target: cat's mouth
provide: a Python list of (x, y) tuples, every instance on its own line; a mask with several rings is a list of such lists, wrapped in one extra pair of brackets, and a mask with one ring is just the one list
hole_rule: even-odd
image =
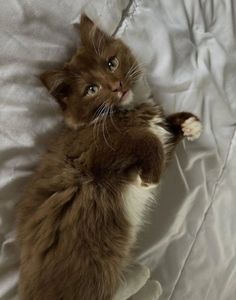
[(127, 91), (121, 91), (117, 93), (119, 94), (117, 94), (119, 99), (121, 99), (125, 98), (125, 95), (126, 97), (129, 92), (129, 90), (125, 90)]
[(120, 101), (120, 105), (125, 106), (131, 103), (133, 99), (133, 94), (132, 89), (131, 91), (130, 89), (125, 91), (119, 92), (118, 93), (118, 97)]

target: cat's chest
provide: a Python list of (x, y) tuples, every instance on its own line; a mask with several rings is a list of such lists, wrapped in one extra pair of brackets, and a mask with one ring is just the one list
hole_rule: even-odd
[(141, 185), (141, 179), (138, 177), (136, 182), (128, 185), (123, 192), (124, 207), (125, 213), (131, 225), (132, 230), (131, 234), (135, 240), (137, 233), (142, 226), (145, 222), (146, 216), (148, 211), (152, 206), (155, 201), (155, 194), (158, 187), (157, 185), (149, 187), (145, 187)]
[[(125, 211), (131, 224), (133, 227), (133, 234), (135, 239), (136, 234), (141, 226), (145, 223), (145, 216), (148, 210), (152, 205), (152, 203), (155, 203), (155, 195), (158, 189), (158, 185), (156, 184), (145, 186), (143, 185), (139, 176), (137, 174), (137, 180), (133, 183), (128, 185), (123, 193)], [(166, 145), (170, 139), (171, 135), (163, 125), (165, 121), (161, 116), (157, 115), (149, 119), (147, 126), (148, 131), (155, 135), (158, 140), (163, 145), (164, 153), (165, 151)]]
[[(166, 129), (165, 124), (166, 123), (165, 118), (160, 107), (155, 105), (150, 105), (146, 104), (148, 105), (141, 105), (138, 109), (133, 112), (128, 113), (128, 117), (126, 118), (126, 122), (125, 126), (130, 127), (128, 126), (132, 127), (138, 131), (142, 130), (143, 129), (148, 129), (148, 131), (155, 135), (159, 141), (160, 141), (163, 146), (169, 141), (171, 137), (171, 133)], [(120, 125), (121, 129), (123, 124)]]
[(169, 141), (171, 137), (171, 133), (168, 131), (167, 130), (163, 125), (165, 122), (165, 121), (161, 116), (157, 115), (156, 115), (148, 121), (148, 127), (149, 131), (153, 133), (161, 142), (163, 146)]

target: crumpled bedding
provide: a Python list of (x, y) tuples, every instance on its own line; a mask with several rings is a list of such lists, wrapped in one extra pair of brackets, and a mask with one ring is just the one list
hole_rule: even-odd
[(78, 23), (81, 10), (85, 3), (93, 17), (98, 19), (105, 30), (113, 32), (127, 42), (145, 66), (155, 102), (162, 104), (167, 113), (184, 110), (193, 112), (200, 117), (204, 125), (203, 135), (198, 141), (192, 142), (185, 141), (181, 143), (164, 177), (156, 206), (150, 214), (149, 223), (140, 234), (137, 259), (151, 268), (153, 278), (161, 282), (163, 289), (162, 300), (234, 300), (236, 293), (236, 204), (235, 200), (236, 188), (236, 133), (236, 5), (234, 0), (120, 0), (114, 1), (58, 0), (50, 1), (9, 0), (1, 2), (0, 19), (0, 209), (0, 300), (17, 299), (16, 292), (18, 259), (14, 241), (14, 206), (21, 196), (22, 191), (52, 133), (60, 120), (59, 110), (38, 79), (37, 75), (46, 69), (56, 66), (69, 57), (79, 42), (78, 34), (74, 25)]

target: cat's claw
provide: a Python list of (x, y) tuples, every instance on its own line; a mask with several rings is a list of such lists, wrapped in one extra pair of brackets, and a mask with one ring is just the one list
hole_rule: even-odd
[(182, 128), (183, 134), (187, 139), (191, 141), (195, 140), (199, 138), (202, 132), (202, 125), (200, 121), (195, 117), (191, 117), (186, 120), (185, 120), (181, 126)]

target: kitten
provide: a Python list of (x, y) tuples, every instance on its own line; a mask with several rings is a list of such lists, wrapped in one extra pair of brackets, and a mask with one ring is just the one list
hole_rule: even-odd
[(201, 132), (201, 123), (193, 114), (184, 112), (165, 117), (161, 107), (144, 103), (135, 106), (133, 90), (141, 74), (138, 63), (128, 47), (120, 40), (107, 35), (94, 25), (84, 14), (81, 18), (80, 32), (82, 45), (69, 62), (61, 68), (44, 73), (40, 78), (60, 105), (66, 123), (65, 127), (52, 141), (48, 151), (43, 157), (18, 208), (17, 235), (21, 253), (19, 292), (20, 300), (110, 300), (116, 291), (122, 272), (129, 262), (130, 254), (138, 229), (143, 224), (143, 214), (150, 203), (152, 188), (158, 185), (166, 164), (177, 143), (185, 136), (191, 140), (198, 138)]

